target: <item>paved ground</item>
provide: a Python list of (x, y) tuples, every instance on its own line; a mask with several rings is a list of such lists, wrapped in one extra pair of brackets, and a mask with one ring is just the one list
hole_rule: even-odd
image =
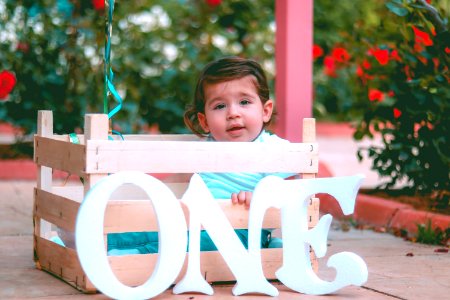
[[(333, 229), (330, 233), (328, 255), (320, 261), (319, 277), (332, 281), (334, 275), (333, 270), (326, 267), (327, 256), (343, 251), (355, 252), (366, 261), (369, 271), (369, 281), (362, 287), (347, 287), (330, 296), (309, 296), (293, 293), (283, 286), (278, 286), (280, 296), (273, 298), (254, 296), (243, 296), (238, 299), (449, 299), (450, 291), (450, 254), (434, 252), (438, 247), (411, 243), (386, 233), (378, 233), (368, 230), (352, 230), (345, 232), (340, 229), (339, 223), (334, 223)], [(104, 295), (85, 295), (49, 274), (35, 269), (32, 257), (32, 190), (35, 185), (34, 181), (10, 180), (12, 181), (0, 181), (0, 299), (82, 299), (86, 298), (104, 299)], [(319, 135), (318, 141), (321, 148), (321, 161), (326, 163), (334, 175), (352, 175), (356, 173), (365, 173), (367, 178), (364, 184), (367, 187), (378, 184), (379, 180), (375, 173), (369, 171), (368, 162), (359, 163), (354, 155), (357, 145), (350, 140), (348, 136), (337, 135), (329, 136)], [(169, 291), (154, 299), (233, 299), (230, 286), (214, 287), (215, 293), (214, 297), (198, 295), (185, 295), (175, 296)]]

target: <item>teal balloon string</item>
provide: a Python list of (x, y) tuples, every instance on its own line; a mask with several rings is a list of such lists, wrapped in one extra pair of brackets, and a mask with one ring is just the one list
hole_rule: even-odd
[[(104, 69), (105, 78), (104, 89), (104, 113), (108, 114), (108, 118), (111, 119), (116, 113), (122, 109), (123, 100), (120, 96), (115, 87), (113, 83), (114, 75), (111, 66), (111, 46), (112, 26), (112, 22), (114, 7), (114, 0), (107, 1), (108, 7), (106, 30), (105, 56)], [(111, 94), (118, 104), (109, 112), (108, 99), (109, 94), (110, 96)]]

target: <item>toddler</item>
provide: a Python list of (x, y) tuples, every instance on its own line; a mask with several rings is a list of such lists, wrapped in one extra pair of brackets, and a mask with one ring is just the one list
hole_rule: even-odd
[[(253, 142), (286, 143), (287, 141), (267, 132), (265, 129), (270, 123), (274, 114), (274, 102), (270, 99), (268, 84), (264, 71), (258, 63), (252, 60), (238, 57), (225, 57), (210, 63), (204, 68), (200, 75), (197, 83), (193, 102), (187, 109), (184, 116), (185, 123), (190, 130), (209, 141), (238, 142)], [(231, 199), (234, 204), (240, 204), (249, 207), (252, 196), (252, 192), (259, 181), (269, 174), (265, 173), (199, 173), (213, 195), (216, 199)], [(112, 255), (142, 253), (158, 253), (158, 232), (143, 232), (141, 233), (120, 233), (108, 235), (108, 253)], [(280, 247), (282, 242), (278, 239), (272, 239), (269, 230), (262, 230), (261, 237), (261, 247)], [(201, 251), (217, 250), (207, 232), (201, 231)], [(236, 230), (236, 233), (246, 248), (248, 247), (248, 230)], [(285, 178), (295, 174), (274, 173), (270, 174)]]

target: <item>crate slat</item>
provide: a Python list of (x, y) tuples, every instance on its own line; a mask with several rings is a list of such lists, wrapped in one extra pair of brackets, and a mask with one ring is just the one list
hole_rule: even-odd
[(78, 258), (77, 253), (73, 248), (63, 247), (53, 242), (43, 238), (35, 236), (36, 250), (38, 254), (38, 260), (36, 263), (39, 268), (48, 272), (63, 280), (74, 287), (86, 293), (94, 293), (98, 291), (96, 289), (85, 275)]
[(290, 143), (281, 145), (275, 144), (252, 143), (194, 142), (178, 142), (170, 141), (162, 142), (140, 141), (103, 141), (93, 140), (87, 142), (86, 153), (86, 173), (113, 173), (125, 170), (131, 170), (149, 173), (183, 173), (206, 172), (279, 172), (302, 173), (318, 173), (318, 148), (317, 144)]
[[(142, 255), (109, 256), (108, 258), (112, 269), (119, 280), (123, 283), (130, 286), (135, 286), (143, 284), (149, 277), (152, 273), (157, 262), (158, 254), (146, 254)], [(235, 281), (235, 277), (231, 272), (220, 253), (216, 251), (201, 252), (200, 267), (201, 272), (206, 281), (211, 283), (221, 281)], [(281, 267), (282, 259), (282, 248), (275, 249), (263, 249), (261, 252), (261, 262), (264, 267), (264, 274), (267, 279), (276, 279), (275, 273), (277, 269)], [(188, 253), (183, 266), (174, 284), (184, 277), (187, 268), (188, 258)]]
[(79, 202), (56, 194), (35, 188), (35, 216), (45, 220), (65, 230), (73, 232), (75, 229), (75, 223), (77, 214), (80, 204)]
[(80, 144), (75, 144), (68, 142), (51, 138), (35, 136), (35, 160), (36, 164), (67, 172), (74, 175), (83, 176), (86, 162), (85, 150), (85, 146)]

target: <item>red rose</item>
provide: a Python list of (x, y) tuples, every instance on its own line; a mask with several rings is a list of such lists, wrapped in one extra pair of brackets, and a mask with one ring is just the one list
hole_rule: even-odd
[(362, 67), (358, 65), (356, 69), (356, 72), (357, 76), (362, 77), (364, 74), (364, 72), (362, 68), (360, 68)]
[(395, 49), (391, 51), (391, 57), (392, 59), (400, 62), (401, 60), (401, 59), (399, 55), (397, 50)]
[(221, 4), (222, 0), (205, 0), (208, 5), (213, 6), (211, 7), (217, 6)]
[(5, 99), (13, 89), (16, 83), (16, 79), (13, 73), (5, 70), (0, 73), (0, 99)]
[(393, 112), (394, 118), (398, 119), (402, 114), (402, 113), (399, 109), (395, 108), (394, 107)]
[(99, 10), (104, 10), (105, 8), (105, 0), (92, 0), (92, 4), (94, 8), (95, 9), (101, 11)]
[(326, 56), (324, 59), (324, 73), (329, 76), (331, 77), (335, 77), (337, 76), (336, 71), (335, 61), (333, 57), (331, 56)]
[(349, 60), (350, 58), (350, 56), (345, 48), (339, 47), (335, 48), (334, 48), (332, 52), (332, 55), (335, 60), (339, 62), (345, 62)]
[(377, 89), (369, 89), (368, 97), (370, 101), (379, 101), (379, 102), (383, 101), (384, 97), (384, 93), (381, 91)]
[(371, 49), (370, 52), (380, 64), (381, 65), (386, 65), (389, 61), (389, 50), (385, 49)]
[(367, 70), (369, 70), (371, 67), (371, 65), (365, 58), (362, 63), (362, 67)]
[(417, 27), (413, 26), (412, 27), (415, 35), (415, 39), (416, 43), (426, 45), (424, 46), (429, 46), (433, 45), (433, 42), (430, 37), (428, 33), (425, 32), (418, 29)]
[(314, 44), (313, 49), (313, 58), (316, 59), (319, 57), (321, 57), (324, 53), (323, 49), (318, 45)]

